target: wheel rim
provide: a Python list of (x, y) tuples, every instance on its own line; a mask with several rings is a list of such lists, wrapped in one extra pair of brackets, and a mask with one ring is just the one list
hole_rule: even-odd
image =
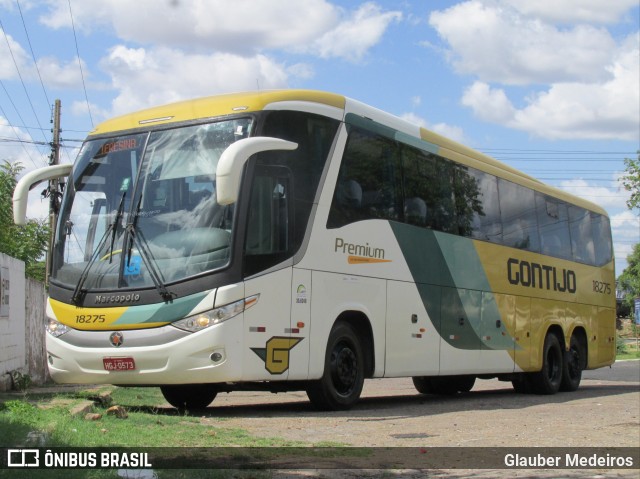
[(339, 343), (333, 350), (331, 360), (331, 364), (332, 380), (336, 390), (341, 395), (346, 396), (350, 394), (353, 390), (357, 380), (358, 368), (357, 356), (351, 347), (347, 344), (343, 343)]

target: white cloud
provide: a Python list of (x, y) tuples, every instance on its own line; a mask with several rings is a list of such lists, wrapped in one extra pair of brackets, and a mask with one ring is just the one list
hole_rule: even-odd
[(441, 135), (458, 142), (463, 143), (465, 142), (464, 134), (462, 128), (444, 123), (431, 124), (425, 119), (413, 113), (404, 113), (399, 117), (413, 124), (433, 131)]
[[(17, 126), (12, 126), (10, 122), (4, 117), (0, 117), (0, 139), (2, 139), (0, 161), (6, 160), (13, 163), (19, 162), (25, 169), (30, 169), (36, 166), (40, 167), (46, 165), (48, 160), (47, 156), (49, 152), (48, 146), (36, 145), (32, 143), (33, 139), (29, 133)], [(40, 149), (44, 152), (40, 154)]]
[(487, 84), (483, 82), (475, 82), (472, 86), (466, 89), (461, 100), (463, 105), (471, 108), (478, 117), (485, 121), (502, 124), (511, 122), (516, 112), (516, 110), (504, 91), (500, 89), (493, 89)]
[(91, 112), (91, 117), (97, 122), (104, 120), (111, 116), (111, 112), (104, 109), (97, 105), (93, 103), (89, 103), (89, 107), (87, 105), (87, 101), (76, 100), (71, 103), (70, 111), (75, 117), (89, 118), (89, 108)]
[(640, 241), (640, 217), (629, 210), (626, 210), (620, 213), (615, 214), (610, 217), (614, 247), (614, 252), (616, 260), (616, 275), (620, 275), (627, 266), (626, 257), (632, 253), (633, 245)]
[(450, 46), (449, 59), (460, 73), (476, 75), (481, 81), (508, 84), (542, 83), (574, 80), (587, 81), (600, 80), (606, 76), (603, 66), (609, 61), (616, 43), (607, 30), (587, 25), (579, 25), (568, 28), (560, 28), (535, 18), (527, 18), (512, 8), (493, 3), (471, 0), (455, 5), (447, 10), (431, 12), (429, 23)]
[(538, 92), (526, 99), (527, 105), (520, 109), (515, 108), (504, 90), (499, 88), (492, 88), (484, 82), (476, 82), (465, 91), (462, 98), (462, 104), (471, 108), (476, 116), (484, 120), (531, 133), (536, 136), (551, 139), (583, 139), (600, 140), (604, 139), (637, 140), (640, 126), (640, 50), (637, 43), (638, 35), (632, 35), (621, 45), (607, 70), (611, 77), (604, 82), (584, 83), (576, 82), (554, 83), (545, 91)]
[(297, 78), (303, 80), (312, 79), (315, 75), (315, 71), (312, 65), (304, 63), (299, 63), (286, 68), (286, 70), (289, 75)]
[[(473, 75), (478, 79), (463, 93), (462, 104), (471, 108), (476, 116), (486, 121), (528, 132), (532, 135), (550, 139), (637, 140), (640, 129), (640, 67), (639, 34), (635, 33), (618, 41), (603, 27), (580, 24), (557, 27), (553, 21), (586, 21), (595, 16), (604, 15), (602, 23), (615, 21), (635, 5), (632, 1), (624, 0), (612, 7), (611, 2), (602, 0), (521, 2), (513, 0), (468, 0), (443, 11), (434, 11), (430, 17), (430, 23), (449, 46), (448, 59), (459, 72)], [(536, 85), (536, 90), (520, 101), (525, 105), (517, 109), (504, 88), (494, 87), (491, 83), (503, 85)]]
[[(338, 17), (338, 9), (324, 0), (310, 0), (303, 2), (292, 0), (237, 0), (231, 3), (225, 0), (195, 0), (183, 1), (161, 0), (138, 0), (134, 2), (124, 2), (120, 0), (85, 0), (73, 3), (73, 11), (76, 27), (87, 31), (102, 27), (112, 28), (120, 39), (141, 44), (152, 44), (176, 47), (199, 44), (202, 49), (213, 49), (237, 53), (245, 53), (266, 48), (277, 48), (309, 42), (334, 24)], [(70, 22), (68, 3), (55, 0), (49, 0), (50, 12), (41, 18), (42, 22), (53, 28), (70, 27)]]
[[(77, 57), (69, 61), (65, 64), (60, 63), (55, 57), (43, 57), (38, 59), (37, 63), (40, 74), (48, 88), (82, 88), (82, 80)], [(89, 76), (89, 69), (84, 61), (82, 61), (83, 71), (85, 75)]]
[(278, 63), (263, 55), (256, 55), (249, 58), (226, 53), (200, 54), (187, 54), (182, 51), (163, 47), (150, 49), (139, 48), (135, 49), (120, 45), (111, 49), (110, 54), (101, 60), (101, 68), (111, 76), (113, 87), (120, 92), (112, 103), (113, 114), (122, 114), (151, 106), (199, 96), (206, 96), (218, 93), (234, 91), (253, 90), (258, 82), (262, 89), (286, 88), (290, 73), (284, 65)]
[(561, 181), (559, 187), (563, 190), (597, 204), (609, 210), (626, 209), (626, 201), (630, 195), (622, 187), (618, 188), (609, 188), (594, 184), (584, 179), (572, 179)]
[(380, 41), (390, 23), (399, 21), (402, 17), (401, 12), (383, 12), (379, 6), (373, 3), (366, 3), (353, 13), (352, 17), (342, 22), (316, 40), (308, 50), (316, 53), (323, 58), (337, 57), (353, 61), (360, 61), (369, 49)]
[(2, 33), (4, 38), (6, 34), (6, 40), (0, 41), (0, 79), (4, 80), (13, 79), (18, 77), (18, 73), (16, 69), (16, 64), (21, 74), (24, 75), (29, 63), (29, 56), (19, 43), (14, 40), (13, 37), (5, 32)]
[[(639, 233), (638, 226), (640, 219), (640, 217), (629, 210), (626, 210), (618, 214), (612, 215), (610, 219), (613, 227), (621, 230), (621, 235), (626, 239), (636, 239)], [(629, 228), (636, 228), (632, 229)]]
[[(325, 0), (237, 0), (232, 3), (226, 0), (193, 0), (187, 1), (165, 0), (138, 0), (134, 3), (117, 0), (84, 0), (73, 4), (74, 23), (79, 30), (89, 31), (101, 28), (112, 29), (121, 40), (142, 45), (154, 45), (172, 48), (185, 47), (203, 52), (212, 50), (242, 55), (251, 55), (271, 49), (278, 49), (309, 53), (323, 57), (338, 57), (350, 60), (360, 60), (368, 49), (378, 42), (388, 25), (402, 16), (399, 12), (384, 12), (374, 3), (365, 3), (351, 14)], [(48, 0), (50, 11), (39, 20), (52, 28), (70, 28), (68, 3), (55, 0)]]
[(505, 0), (504, 3), (510, 5), (521, 13), (530, 16), (534, 16), (551, 22), (572, 23), (582, 22), (591, 23), (600, 23), (604, 24), (617, 22), (629, 9), (637, 6), (637, 0), (561, 0), (538, 0), (525, 2), (521, 0)]

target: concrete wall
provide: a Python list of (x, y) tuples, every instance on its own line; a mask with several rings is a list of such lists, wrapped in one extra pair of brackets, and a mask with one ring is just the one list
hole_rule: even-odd
[(32, 385), (40, 385), (50, 380), (46, 359), (44, 319), (45, 321), (46, 293), (43, 283), (30, 279), (25, 279), (25, 266), (23, 262), (0, 253), (0, 331), (0, 391), (12, 389), (12, 382), (8, 372), (16, 371), (29, 376)]
[(45, 328), (45, 320), (46, 302), (47, 294), (43, 283), (29, 278), (26, 278), (26, 313), (25, 336), (26, 349), (25, 354), (26, 358), (26, 371), (30, 376), (33, 385), (40, 385), (51, 381), (47, 365), (45, 339), (46, 335)]
[(23, 262), (0, 253), (0, 341), (0, 389), (12, 382), (7, 373), (14, 370), (24, 369), (26, 362), (25, 319), (25, 266)]

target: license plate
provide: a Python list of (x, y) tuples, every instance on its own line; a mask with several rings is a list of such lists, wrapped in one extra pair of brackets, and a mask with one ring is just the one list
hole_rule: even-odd
[(126, 371), (135, 370), (135, 362), (133, 358), (127, 357), (118, 357), (116, 358), (103, 358), (104, 369), (108, 371)]

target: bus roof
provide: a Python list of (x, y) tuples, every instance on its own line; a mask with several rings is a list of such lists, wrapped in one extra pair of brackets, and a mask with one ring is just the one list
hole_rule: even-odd
[(288, 101), (311, 102), (344, 109), (346, 100), (344, 96), (324, 92), (308, 90), (275, 90), (244, 93), (227, 94), (183, 101), (146, 109), (117, 117), (105, 121), (96, 126), (94, 130), (90, 132), (90, 136), (102, 135), (113, 132), (140, 128), (146, 125), (156, 125), (188, 121), (262, 110), (269, 104)]

